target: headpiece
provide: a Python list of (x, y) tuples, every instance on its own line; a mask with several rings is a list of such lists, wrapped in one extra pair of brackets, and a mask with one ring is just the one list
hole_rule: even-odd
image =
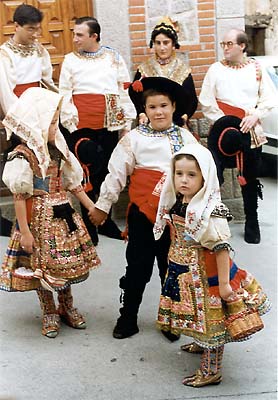
[(153, 47), (153, 43), (155, 39), (156, 36), (161, 33), (167, 36), (171, 39), (172, 39), (173, 43), (174, 44), (176, 49), (177, 49), (181, 48), (178, 42), (177, 30), (175, 27), (173, 22), (169, 17), (165, 16), (158, 23), (154, 28), (151, 35), (150, 45), (149, 45), (151, 49)]
[[(62, 100), (62, 96), (49, 90), (38, 87), (31, 87), (26, 90), (9, 109), (3, 121), (7, 134), (8, 141), (13, 133), (25, 142), (28, 147), (35, 153), (43, 178), (45, 178), (47, 169), (49, 165), (50, 159), (48, 148), (48, 131), (55, 113), (60, 106)], [(67, 145), (63, 136), (58, 129), (55, 138), (55, 145), (61, 152), (66, 160), (69, 162), (69, 151)]]

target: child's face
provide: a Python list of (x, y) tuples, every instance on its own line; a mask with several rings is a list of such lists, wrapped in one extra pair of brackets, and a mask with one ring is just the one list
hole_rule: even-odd
[(162, 94), (158, 94), (156, 95), (148, 96), (146, 100), (145, 108), (146, 114), (150, 121), (151, 125), (154, 130), (161, 131), (168, 129), (171, 126), (173, 114), (175, 110), (175, 106), (167, 96)]
[(203, 177), (200, 169), (198, 164), (197, 164), (196, 160), (190, 160), (184, 157), (176, 161), (175, 163), (174, 182), (176, 191), (182, 194), (184, 202), (189, 203), (196, 193), (202, 188), (203, 184)]
[(55, 142), (55, 138), (58, 127), (59, 117), (59, 111), (58, 109), (55, 113), (51, 123), (49, 127), (48, 134), (48, 142), (53, 143)]

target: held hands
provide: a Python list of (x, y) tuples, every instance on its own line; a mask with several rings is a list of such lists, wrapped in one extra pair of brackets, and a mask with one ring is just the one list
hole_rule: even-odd
[(94, 225), (98, 226), (103, 224), (107, 218), (108, 214), (94, 206), (88, 210), (88, 215), (90, 220)]
[(254, 115), (250, 115), (243, 118), (240, 124), (240, 128), (243, 133), (247, 133), (248, 132), (256, 125), (259, 120), (258, 116)]
[(33, 251), (35, 243), (34, 238), (31, 232), (26, 233), (22, 234), (21, 233), (20, 245), (23, 250), (28, 253), (33, 253)]

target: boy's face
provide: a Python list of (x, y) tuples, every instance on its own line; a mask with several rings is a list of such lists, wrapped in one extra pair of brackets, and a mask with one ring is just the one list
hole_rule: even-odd
[(31, 44), (40, 36), (41, 32), (41, 25), (40, 23), (32, 24), (26, 24), (22, 26), (17, 23), (15, 23), (15, 39), (17, 43), (26, 45)]
[(147, 97), (145, 106), (145, 110), (146, 114), (150, 121), (151, 125), (154, 130), (161, 131), (168, 129), (172, 124), (173, 114), (175, 110), (175, 105), (171, 101), (168, 96), (161, 94), (153, 95)]
[(190, 160), (184, 157), (176, 161), (175, 164), (174, 181), (176, 192), (183, 194), (183, 202), (189, 203), (196, 193), (202, 188), (203, 184), (203, 177), (200, 169), (198, 164), (197, 164), (196, 160)]

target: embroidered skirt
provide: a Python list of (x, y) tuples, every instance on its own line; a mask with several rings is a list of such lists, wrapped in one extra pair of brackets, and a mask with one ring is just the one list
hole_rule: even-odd
[(100, 262), (93, 244), (82, 219), (80, 215), (71, 208), (70, 204), (65, 192), (49, 194), (46, 196), (37, 196), (32, 197), (30, 228), (35, 240), (35, 246), (32, 254), (26, 253), (20, 246), (20, 241), (21, 235), (19, 231), (17, 223), (14, 226), (6, 253), (4, 259), (0, 276), (0, 289), (8, 291), (24, 291), (36, 289), (42, 286), (50, 290), (52, 289), (57, 290), (62, 289), (73, 283), (77, 283), (85, 280), (88, 277), (90, 268), (96, 268)]
[[(234, 292), (242, 293), (229, 303), (223, 302), (219, 294), (217, 275), (208, 277), (206, 271), (204, 251), (199, 249), (198, 263), (193, 263), (189, 265), (181, 265), (170, 261), (168, 271), (160, 298), (157, 322), (160, 329), (177, 334), (182, 333), (193, 338), (201, 347), (214, 348), (229, 342), (243, 340), (263, 327), (262, 323), (258, 324), (259, 316), (267, 312), (270, 307), (268, 298), (255, 278), (245, 270), (239, 269), (233, 262), (230, 272), (230, 283)], [(233, 336), (229, 327), (233, 323), (233, 331), (241, 329), (240, 334)], [(254, 325), (243, 332), (243, 324), (249, 323)], [(255, 315), (257, 321), (253, 321)]]

